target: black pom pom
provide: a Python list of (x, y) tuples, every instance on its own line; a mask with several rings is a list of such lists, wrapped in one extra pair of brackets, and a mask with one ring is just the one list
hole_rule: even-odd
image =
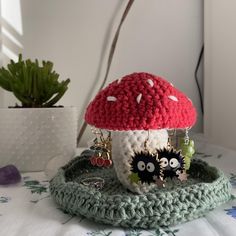
[(134, 173), (138, 174), (138, 176), (141, 182), (151, 184), (149, 183), (154, 183), (156, 178), (159, 178), (161, 175), (161, 168), (159, 160), (156, 157), (156, 156), (147, 152), (140, 152), (138, 153), (134, 153), (134, 157), (133, 155), (132, 160), (131, 167), (133, 168), (130, 170)]
[(171, 178), (178, 177), (177, 171), (183, 171), (184, 169), (184, 158), (181, 153), (180, 151), (176, 151), (175, 149), (168, 149), (164, 148), (164, 149), (157, 150), (157, 155), (163, 169), (163, 175), (164, 179), (167, 178)]

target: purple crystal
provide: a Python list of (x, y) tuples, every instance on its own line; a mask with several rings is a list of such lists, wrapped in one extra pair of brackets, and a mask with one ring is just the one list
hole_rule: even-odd
[(0, 185), (6, 185), (13, 184), (17, 183), (21, 181), (21, 177), (20, 173), (17, 168), (13, 165), (7, 165), (7, 166), (0, 168)]

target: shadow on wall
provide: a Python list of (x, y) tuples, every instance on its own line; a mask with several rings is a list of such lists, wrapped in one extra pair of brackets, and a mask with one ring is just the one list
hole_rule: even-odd
[[(1, 3), (1, 21), (2, 45), (3, 61), (3, 65), (6, 65), (9, 61), (10, 59), (17, 60), (18, 56), (18, 55), (23, 49), (23, 33), (22, 18), (21, 5), (20, 0), (14, 0), (10, 2), (6, 0), (2, 0)], [(5, 9), (9, 9), (10, 7), (11, 11)]]
[[(112, 34), (117, 15), (124, 4), (124, 1), (126, 4), (126, 0), (123, 1), (118, 1), (112, 12), (111, 16), (112, 16), (111, 20), (110, 20), (107, 28), (105, 34), (99, 58), (99, 63), (96, 70), (95, 77), (94, 77), (92, 85), (89, 90), (83, 104), (83, 110), (85, 110), (87, 106), (93, 97), (94, 96), (92, 95), (97, 93), (96, 89), (98, 90), (101, 85), (101, 78), (104, 78), (105, 74), (106, 65), (103, 65), (107, 63), (109, 51), (110, 49), (110, 42), (114, 36)], [(79, 129), (83, 122), (80, 122), (81, 121), (83, 121), (84, 117), (84, 112), (81, 112), (79, 118), (79, 127)]]
[[(20, 0), (11, 0), (13, 1), (2, 0), (0, 8), (1, 10), (1, 46), (2, 52), (1, 65), (6, 66), (10, 59), (17, 60), (18, 54), (22, 52), (23, 48), (23, 35), (22, 16), (21, 5)], [(0, 106), (3, 107), (7, 105), (15, 103), (15, 99), (12, 94), (9, 93), (0, 89)]]

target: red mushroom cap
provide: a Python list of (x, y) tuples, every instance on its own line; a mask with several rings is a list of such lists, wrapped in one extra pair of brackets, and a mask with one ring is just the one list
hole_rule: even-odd
[(111, 83), (105, 89), (101, 90), (87, 108), (85, 119), (87, 123), (101, 129), (116, 130), (138, 130), (161, 129), (166, 129), (189, 128), (193, 126), (196, 121), (196, 111), (190, 99), (171, 84), (165, 80), (157, 76), (146, 73), (133, 73)]

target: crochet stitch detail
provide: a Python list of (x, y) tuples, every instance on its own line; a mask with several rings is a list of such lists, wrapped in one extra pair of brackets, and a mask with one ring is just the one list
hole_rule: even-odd
[[(65, 211), (73, 215), (82, 215), (98, 222), (118, 226), (136, 228), (157, 228), (163, 226), (170, 226), (182, 223), (205, 215), (208, 211), (229, 200), (231, 196), (231, 188), (228, 180), (222, 172), (213, 167), (211, 167), (205, 162), (198, 160), (193, 160), (190, 170), (190, 179), (185, 183), (175, 184), (162, 189), (156, 188), (142, 195), (136, 195), (125, 189), (119, 182), (116, 177), (112, 168), (101, 171), (100, 168), (91, 167), (89, 160), (84, 155), (76, 158), (59, 170), (57, 174), (50, 182), (50, 190), (53, 198)], [(80, 184), (81, 179), (92, 176), (99, 176), (105, 180), (104, 188), (100, 190)], [(90, 173), (87, 173), (88, 169)]]
[(167, 130), (164, 129), (160, 130), (150, 130), (147, 137), (147, 131), (143, 130), (118, 131), (112, 131), (112, 155), (114, 166), (116, 173), (117, 177), (122, 184), (132, 192), (140, 193), (147, 192), (157, 185), (153, 184), (131, 183), (129, 176), (132, 174), (131, 169), (132, 156), (136, 153), (141, 152), (145, 150), (144, 143), (148, 136), (149, 138), (148, 145), (148, 149), (150, 153), (156, 152), (156, 149), (161, 149), (167, 146), (168, 138), (168, 134)]
[(106, 88), (99, 92), (92, 102), (89, 105), (86, 110), (85, 119), (87, 123), (98, 128), (113, 130), (139, 130), (160, 129), (164, 128), (168, 129), (177, 128), (185, 128), (192, 127), (196, 121), (196, 111), (191, 101), (187, 96), (177, 89), (170, 83), (160, 77), (147, 73), (133, 73), (111, 83)]

